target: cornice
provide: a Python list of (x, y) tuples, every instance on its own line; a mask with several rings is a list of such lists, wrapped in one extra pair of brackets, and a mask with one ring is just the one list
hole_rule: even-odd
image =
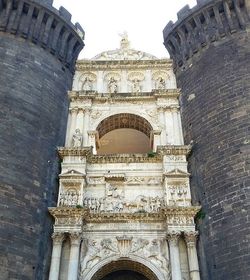
[(163, 161), (163, 156), (170, 155), (183, 155), (188, 156), (192, 148), (189, 144), (188, 146), (182, 145), (178, 146), (174, 145), (169, 145), (167, 146), (158, 146), (157, 151), (154, 155), (144, 154), (119, 154), (97, 155), (93, 155), (92, 147), (75, 148), (67, 147), (58, 147), (58, 153), (61, 158), (68, 156), (77, 156), (86, 157), (87, 162), (91, 164), (115, 163), (159, 163)]
[(173, 63), (171, 59), (157, 59), (155, 60), (128, 60), (108, 61), (110, 60), (105, 61), (85, 60), (81, 60), (77, 61), (76, 68), (77, 71), (84, 71), (89, 70), (93, 71), (104, 70), (123, 69), (127, 70), (132, 69), (142, 69), (140, 70), (149, 69), (162, 68), (165, 70), (170, 70), (172, 69), (172, 65)]
[(102, 103), (105, 102), (109, 101), (114, 103), (115, 102), (121, 102), (126, 101), (124, 102), (135, 101), (145, 101), (143, 102), (149, 101), (156, 100), (159, 98), (169, 98), (178, 99), (181, 93), (181, 89), (166, 89), (164, 90), (153, 90), (150, 92), (142, 92), (138, 95), (131, 95), (133, 94), (129, 92), (123, 93), (118, 93), (114, 96), (113, 97), (109, 97), (106, 93), (99, 93), (95, 91), (69, 91), (68, 94), (69, 99), (71, 102), (78, 101), (83, 101), (91, 99), (93, 101), (97, 101)]
[(80, 148), (72, 147), (58, 147), (57, 150), (60, 157), (61, 158), (63, 158), (65, 156), (74, 156), (89, 157), (92, 153), (93, 148), (91, 147), (84, 147)]
[(112, 154), (108, 155), (92, 155), (91, 157), (87, 158), (87, 162), (91, 164), (95, 164), (112, 163), (158, 163), (162, 162), (162, 158), (161, 155), (156, 155), (153, 157), (148, 156), (148, 154)]
[(157, 149), (157, 153), (163, 156), (172, 155), (183, 155), (187, 156), (191, 153), (192, 147), (191, 145), (167, 145), (165, 146), (158, 146)]
[(88, 208), (82, 208), (84, 207), (79, 208), (73, 207), (49, 207), (48, 210), (51, 215), (55, 218), (68, 217), (80, 217), (84, 218), (88, 216), (89, 210)]
[(162, 208), (159, 212), (151, 213), (144, 211), (139, 211), (136, 213), (90, 213), (88, 208), (59, 207), (53, 208), (48, 208), (49, 212), (55, 219), (72, 218), (85, 220), (86, 223), (117, 223), (138, 221), (142, 222), (147, 223), (167, 222), (169, 218), (176, 217), (187, 217), (194, 218), (196, 214), (200, 211), (201, 207), (200, 206), (178, 207), (172, 207), (168, 207)]

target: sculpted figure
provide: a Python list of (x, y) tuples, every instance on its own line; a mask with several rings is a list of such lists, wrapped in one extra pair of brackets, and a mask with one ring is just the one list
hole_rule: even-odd
[(165, 89), (166, 84), (165, 86), (165, 80), (161, 77), (159, 77), (156, 83), (156, 88), (159, 89)]
[(162, 240), (156, 239), (152, 240), (152, 241), (148, 250), (148, 255), (147, 257), (154, 263), (159, 266), (168, 273), (169, 273), (169, 263), (166, 258), (162, 253)]
[(82, 89), (86, 91), (88, 91), (92, 90), (92, 81), (88, 78), (90, 77), (86, 77), (83, 83)]
[(81, 261), (81, 273), (83, 273), (85, 269), (89, 268), (98, 262), (101, 258), (100, 254), (101, 248), (100, 248), (96, 245), (96, 241), (94, 240), (87, 240), (87, 245), (86, 247), (87, 251), (85, 255)]
[(115, 93), (117, 93), (118, 89), (117, 81), (113, 78), (115, 77), (111, 77), (108, 83), (108, 91), (111, 95)]
[(72, 142), (72, 146), (75, 147), (81, 147), (82, 145), (82, 135), (80, 131), (80, 129), (76, 129), (74, 135), (73, 133)]
[(132, 85), (132, 93), (136, 94), (140, 92), (141, 91), (140, 86), (140, 81), (138, 79), (134, 79)]

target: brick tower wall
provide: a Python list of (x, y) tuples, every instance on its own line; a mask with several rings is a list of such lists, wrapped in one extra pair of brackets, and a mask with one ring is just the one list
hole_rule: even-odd
[(52, 229), (52, 222), (48, 212), (48, 206), (54, 206), (57, 198), (57, 176), (59, 168), (56, 147), (64, 145), (64, 140), (66, 128), (68, 103), (67, 92), (71, 87), (75, 62), (80, 51), (84, 46), (82, 39), (84, 33), (79, 24), (73, 25), (71, 21), (71, 15), (62, 7), (59, 11), (52, 7), (52, 1), (24, 0), (0, 0), (0, 145), (1, 149), (0, 164), (0, 279), (34, 280), (47, 279), (51, 252), (50, 236)]
[(178, 85), (182, 89), (181, 102), (181, 110), (185, 141), (188, 143), (193, 140), (193, 151), (189, 159), (190, 171), (192, 175), (191, 184), (193, 202), (201, 204), (205, 217), (198, 219), (198, 227), (200, 231), (198, 246), (199, 259), (202, 279), (221, 280), (235, 280), (250, 279), (250, 151), (250, 36), (250, 0), (200, 0), (192, 10), (186, 5), (178, 14), (178, 20), (174, 25), (171, 21), (164, 29), (164, 43), (175, 63), (175, 69)]

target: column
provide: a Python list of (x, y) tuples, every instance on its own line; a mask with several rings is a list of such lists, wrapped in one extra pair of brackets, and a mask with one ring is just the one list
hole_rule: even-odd
[(180, 235), (180, 233), (178, 232), (171, 232), (173, 233), (168, 233), (167, 238), (167, 239), (169, 243), (170, 253), (171, 270), (172, 278), (170, 279), (175, 280), (182, 280), (181, 273), (180, 261), (179, 250), (178, 242)]
[(167, 138), (166, 141), (167, 143), (165, 144), (174, 144), (174, 128), (173, 123), (172, 112), (168, 109), (166, 110), (165, 111), (165, 115), (166, 131)]
[(66, 147), (70, 146), (70, 132), (72, 119), (72, 115), (70, 110), (69, 109), (68, 114), (67, 127), (66, 134), (65, 145)]
[(174, 130), (174, 145), (181, 145), (182, 143), (182, 139), (179, 138), (181, 138), (179, 124), (178, 114), (178, 110), (177, 108), (173, 108), (172, 111), (173, 124)]
[(52, 236), (53, 241), (53, 245), (51, 261), (50, 269), (49, 280), (58, 280), (59, 276), (60, 262), (61, 256), (62, 244), (64, 237), (64, 233), (55, 232)]
[(73, 135), (75, 131), (76, 127), (76, 123), (78, 108), (73, 108), (70, 110), (71, 116), (70, 127), (67, 131), (66, 142), (66, 146), (69, 147), (71, 146), (72, 138)]
[(185, 144), (184, 143), (184, 138), (183, 136), (182, 125), (180, 112), (178, 109), (177, 114), (178, 124), (179, 136), (179, 140), (181, 145)]
[(79, 108), (77, 116), (76, 121), (75, 129), (80, 129), (80, 132), (83, 133), (83, 128), (84, 114), (84, 110), (81, 108)]
[(96, 136), (98, 132), (96, 131), (88, 131), (88, 134), (89, 140), (88, 144), (93, 147), (93, 150), (92, 151), (95, 156), (97, 154), (96, 145)]
[(85, 147), (89, 145), (88, 136), (89, 125), (90, 117), (90, 108), (85, 108), (85, 112), (84, 110), (85, 114), (84, 122), (83, 135), (83, 146)]
[(163, 133), (159, 130), (154, 130), (152, 131), (151, 132), (150, 139), (150, 143), (153, 144), (152, 147), (153, 152), (156, 152), (157, 150), (157, 145), (158, 147), (161, 143), (161, 139), (160, 141), (161, 133)]
[(161, 136), (161, 145), (166, 145), (166, 130), (165, 117), (164, 113), (165, 109), (164, 107), (159, 107), (158, 110), (159, 111), (159, 115), (160, 127), (162, 131)]
[(71, 244), (69, 261), (68, 276), (68, 280), (77, 280), (78, 272), (79, 258), (80, 248), (80, 244), (81, 238), (79, 233), (70, 233), (70, 238)]
[(190, 273), (190, 279), (195, 280), (200, 280), (199, 266), (198, 262), (196, 245), (196, 241), (198, 233), (199, 232), (192, 231), (194, 232), (185, 232), (185, 238), (187, 246), (188, 256), (189, 267)]

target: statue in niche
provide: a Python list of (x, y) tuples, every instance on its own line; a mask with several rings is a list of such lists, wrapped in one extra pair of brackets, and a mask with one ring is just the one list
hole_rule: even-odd
[(132, 93), (136, 94), (140, 92), (141, 91), (140, 87), (140, 83), (139, 79), (134, 79), (132, 82)]
[(111, 95), (118, 92), (118, 88), (117, 81), (113, 78), (115, 77), (111, 77), (109, 81), (108, 82), (108, 91)]
[(86, 77), (83, 83), (82, 89), (86, 91), (91, 91), (92, 89), (92, 82), (89, 77)]
[(161, 90), (165, 89), (166, 86), (165, 81), (162, 77), (159, 77), (156, 82), (156, 88)]
[(81, 133), (80, 130), (81, 129), (76, 129), (74, 135), (73, 133), (72, 142), (72, 147), (73, 147), (77, 148), (82, 146), (82, 138), (83, 138)]

